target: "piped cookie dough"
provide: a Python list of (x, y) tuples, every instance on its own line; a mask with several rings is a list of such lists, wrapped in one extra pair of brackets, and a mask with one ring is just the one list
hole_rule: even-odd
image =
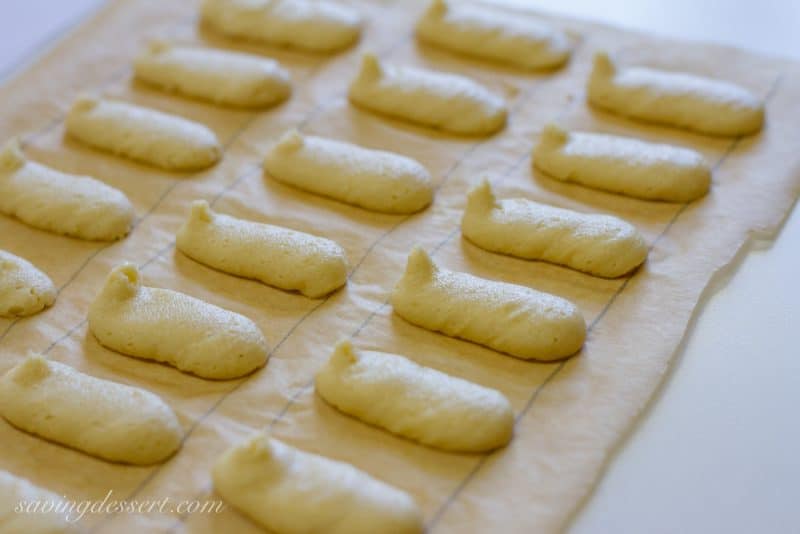
[(290, 75), (277, 61), (259, 56), (213, 49), (175, 45), (162, 41), (153, 41), (134, 61), (135, 74), (138, 79), (167, 91), (172, 91), (182, 95), (224, 105), (248, 108), (263, 108), (275, 105), (287, 99), (291, 92)]
[(462, 219), (461, 228), (463, 236), (476, 245), (486, 250), (530, 260), (540, 260), (565, 266), (601, 277), (614, 278), (628, 273), (645, 261), (648, 251), (646, 241), (634, 226), (619, 218), (607, 215), (579, 213), (571, 210), (558, 208), (520, 198), (497, 200), (488, 181), (484, 180), (469, 192), (467, 206)]
[(0, 414), (13, 426), (43, 438), (106, 460), (137, 465), (149, 465), (162, 462), (171, 456), (180, 447), (183, 431), (172, 409), (158, 396), (143, 389), (93, 377), (80, 372), (67, 365), (47, 360), (39, 355), (31, 355), (0, 378)]
[(473, 80), (459, 75), (381, 63), (375, 55), (367, 53), (363, 57), (360, 71), (350, 85), (349, 94), (350, 101), (360, 107), (384, 115), (452, 133), (466, 135), (489, 135), (503, 128), (506, 122), (507, 110), (504, 100)]
[(69, 135), (92, 147), (168, 170), (182, 171), (199, 170), (212, 166), (221, 158), (222, 148), (214, 132), (202, 124), (177, 116), (119, 101), (83, 96), (77, 98), (67, 116), (65, 129)]
[(349, 464), (300, 450), (259, 433), (244, 442), (231, 448), (220, 457), (213, 468), (212, 475), (215, 490), (230, 504), (263, 527), (277, 534), (305, 534), (314, 533), (337, 534), (419, 534), (423, 532), (422, 515), (414, 500), (407, 493), (374, 478)]
[(764, 104), (749, 91), (733, 83), (686, 73), (666, 71), (642, 67), (619, 68), (606, 52), (598, 52), (595, 57), (593, 70), (588, 81), (588, 102), (597, 107), (627, 117), (644, 121), (683, 128), (705, 134), (730, 137), (757, 133), (761, 129), (764, 121)]
[(361, 32), (361, 16), (356, 10), (340, 3), (324, 0), (204, 0), (201, 7), (202, 20), (216, 31), (229, 37), (259, 42), (275, 46), (284, 46), (312, 52), (329, 53), (349, 47), (357, 41)]
[(23, 317), (37, 313), (53, 304), (57, 295), (57, 290), (49, 277), (25, 259), (0, 249), (0, 317)]
[(701, 154), (693, 150), (669, 145), (652, 143), (625, 137), (585, 132), (569, 132), (555, 125), (547, 125), (543, 131), (533, 151), (533, 165), (552, 178), (641, 199), (674, 202), (690, 202), (703, 196), (708, 192), (711, 182), (711, 169)]
[(484, 279), (465, 273), (446, 270), (436, 266), (426, 252), (416, 246), (409, 255), (406, 271), (394, 289), (391, 300), (395, 312), (402, 318), (415, 325), (450, 336), (474, 342), (519, 358), (546, 361), (564, 358), (575, 353), (582, 347), (586, 334), (585, 322), (578, 308), (568, 300), (523, 286)]
[(426, 43), (460, 54), (528, 70), (553, 69), (562, 66), (570, 57), (572, 46), (565, 32), (545, 22), (518, 12), (507, 12), (492, 6), (447, 0), (432, 0), (428, 8), (418, 22), (416, 28), (417, 38)]
[(199, 262), (214, 268), (234, 275), (257, 280), (285, 290), (295, 290), (311, 298), (319, 298), (345, 285), (347, 280), (347, 260), (344, 250), (334, 241), (286, 228), (246, 220), (214, 212), (206, 201), (194, 201), (188, 218), (178, 232), (176, 244), (179, 250)]
[(87, 240), (113, 241), (126, 236), (130, 231), (134, 217), (134, 208), (124, 193), (92, 177), (67, 174), (29, 160), (22, 151), (17, 139), (11, 139), (0, 152), (0, 213), (16, 218), (33, 228)]
[(7, 534), (77, 534), (82, 531), (74, 522), (77, 518), (77, 514), (69, 516), (69, 503), (56, 494), (38, 486), (25, 479), (0, 469), (0, 532)]
[(103, 346), (130, 356), (166, 363), (180, 370), (208, 379), (230, 379), (243, 376), (264, 365), (267, 359), (268, 347), (261, 330), (248, 318), (179, 292), (142, 285), (139, 271), (134, 265), (127, 263), (113, 269), (89, 309), (89, 329)]
[(509, 400), (498, 391), (419, 365), (400, 355), (371, 351), (356, 350), (349, 341), (342, 341), (335, 348), (330, 360), (316, 375), (316, 390), (321, 397), (341, 411), (365, 422), (426, 445), (453, 452), (483, 452), (504, 446), (510, 441), (513, 433), (514, 418)]
[(353, 205), (374, 211), (396, 214), (405, 214), (417, 212), (429, 205), (433, 197), (433, 190), (430, 173), (422, 165), (413, 159), (390, 152), (368, 149), (352, 144), (320, 137), (304, 135), (296, 130), (290, 130), (275, 144), (265, 158), (264, 168), (274, 179), (297, 188)]

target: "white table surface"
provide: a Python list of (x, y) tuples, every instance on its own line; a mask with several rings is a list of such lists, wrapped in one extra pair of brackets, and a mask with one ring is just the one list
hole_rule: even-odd
[[(800, 262), (800, 211), (796, 208), (775, 242), (756, 242), (735, 272), (704, 305), (685, 348), (655, 401), (617, 454), (600, 485), (569, 529), (575, 534), (744, 533), (800, 533), (800, 428), (797, 410), (800, 406), (800, 353), (793, 330), (800, 315), (800, 284), (797, 279)], [(800, 0), (501, 0), (683, 38), (722, 42), (780, 56), (800, 58)], [(0, 0), (0, 77), (6, 77), (40, 52), (52, 39), (97, 6), (102, 0)]]

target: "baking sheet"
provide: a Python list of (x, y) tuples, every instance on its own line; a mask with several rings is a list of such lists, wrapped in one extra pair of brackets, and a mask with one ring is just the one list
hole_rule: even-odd
[[(24, 320), (0, 319), (0, 372), (5, 372), (33, 349), (91, 374), (148, 389), (162, 396), (176, 411), (188, 435), (180, 453), (162, 466), (136, 467), (111, 464), (25, 434), (0, 421), (0, 467), (75, 501), (113, 499), (215, 499), (208, 470), (221, 451), (264, 427), (291, 444), (350, 463), (415, 495), (431, 532), (552, 532), (561, 529), (597, 480), (609, 455), (656, 389), (713, 274), (730, 263), (752, 232), (773, 233), (800, 192), (800, 69), (796, 64), (717, 46), (672, 41), (582, 21), (552, 18), (575, 36), (576, 53), (567, 67), (554, 73), (529, 74), (460, 58), (414, 43), (412, 24), (423, 8), (422, 2), (354, 2), (368, 19), (360, 45), (332, 58), (222, 40), (197, 24), (196, 3), (178, 0), (115, 0), (28, 69), (0, 88), (0, 141), (21, 134), (30, 158), (64, 171), (95, 176), (124, 191), (135, 205), (138, 223), (129, 238), (114, 244), (90, 243), (37, 231), (6, 217), (0, 217), (0, 247), (28, 259), (48, 273), (60, 289), (54, 308)], [(420, 363), (501, 390), (511, 401), (518, 419), (510, 447), (488, 455), (453, 455), (417, 445), (342, 415), (314, 395), (312, 377), (338, 339), (353, 335), (358, 346), (405, 354)], [(568, 361), (547, 364), (527, 362), (414, 327), (393, 315), (387, 299), (413, 243), (432, 251), (440, 265), (559, 294), (579, 305), (591, 328), (583, 352)], [(142, 267), (146, 284), (182, 291), (251, 317), (263, 330), (273, 350), (267, 367), (243, 380), (212, 382), (186, 375), (168, 367), (119, 355), (99, 346), (86, 328), (86, 310), (109, 269), (127, 259)], [(613, 213), (637, 225), (653, 247), (647, 264), (631, 278), (606, 281), (559, 267), (487, 253), (462, 239), (458, 229), (468, 187), (488, 175), (500, 197), (521, 196), (583, 211)], [(352, 267), (348, 287), (323, 300), (314, 300), (214, 271), (174, 251), (174, 239), (191, 199), (209, 199), (218, 211), (324, 235), (344, 246)], [(730, 140), (641, 125), (587, 108), (583, 87), (595, 49), (608, 49), (626, 64), (645, 64), (725, 78), (749, 88), (767, 101), (768, 125), (759, 136)], [(556, 182), (531, 169), (530, 148), (544, 123), (556, 119), (568, 126), (690, 146), (702, 152), (715, 166), (712, 194), (690, 205), (645, 202)], [(430, 209), (410, 217), (375, 214), (291, 189), (264, 177), (259, 165), (267, 149), (280, 133), (297, 125), (305, 131), (414, 156), (431, 170), (438, 191)], [(509, 126), (497, 136), (482, 139), (447, 136), (368, 114), (347, 104), (346, 89), (365, 49), (390, 61), (467, 74), (507, 97), (511, 111)], [(76, 93), (98, 92), (189, 117), (211, 126), (227, 147), (222, 163), (196, 175), (168, 173), (93, 151), (65, 138), (62, 119)], [(253, 52), (279, 59), (293, 75), (294, 94), (286, 104), (264, 112), (236, 111), (164, 94), (131, 80), (130, 62), (142, 44), (152, 36)], [(258, 532), (248, 520), (230, 508), (220, 513), (85, 514), (82, 524), (98, 532)]]

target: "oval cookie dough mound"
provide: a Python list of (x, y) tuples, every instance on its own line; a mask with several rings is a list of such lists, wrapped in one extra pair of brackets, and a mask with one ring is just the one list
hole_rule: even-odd
[[(69, 521), (70, 517), (66, 511), (69, 510), (69, 503), (63, 500), (59, 495), (37, 486), (25, 479), (13, 475), (5, 471), (0, 470), (0, 532), (7, 534), (77, 534), (82, 531), (79, 527)], [(21, 506), (21, 511), (17, 513), (16, 508)], [(77, 513), (71, 517), (77, 519)]]
[(94, 178), (63, 173), (40, 164), (27, 160), (16, 139), (11, 139), (0, 153), (0, 212), (18, 219), (32, 227), (47, 231), (87, 240), (113, 241), (126, 236), (130, 231), (134, 216), (133, 207), (124, 193)]
[(106, 460), (138, 465), (149, 465), (162, 462), (171, 456), (180, 446), (183, 435), (182, 429), (172, 409), (158, 396), (143, 389), (89, 376), (61, 363), (49, 361), (38, 355), (33, 355), (14, 367), (0, 379), (0, 412), (14, 427)]
[(679, 127), (705, 134), (731, 137), (756, 133), (763, 127), (764, 109), (760, 100), (744, 88), (731, 83), (684, 73), (666, 71), (641, 67), (618, 68), (606, 53), (600, 51), (594, 58), (594, 67), (589, 79), (587, 93), (589, 102), (594, 106), (624, 116), (649, 122)]
[(464, 76), (420, 69), (382, 64), (373, 54), (364, 54), (360, 72), (350, 85), (349, 98), (351, 102), (370, 111), (456, 134), (469, 135), (488, 135), (502, 129), (506, 123), (507, 113), (505, 102), (478, 83)]
[(606, 215), (586, 214), (554, 207), (520, 198), (497, 201), (487, 179), (469, 192), (467, 206), (462, 219), (461, 229), (464, 237), (483, 249), (526, 259), (547, 261), (598, 276), (613, 278), (621, 276), (633, 270), (646, 260), (648, 252), (646, 241), (634, 226), (619, 218)]
[(260, 433), (241, 444), (231, 448), (220, 457), (213, 468), (212, 475), (215, 489), (226, 501), (265, 528), (277, 534), (303, 534), (314, 533), (337, 534), (418, 534), (423, 532), (421, 512), (412, 498), (406, 493), (374, 478), (349, 464), (302, 451)]
[(219, 270), (239, 276), (259, 280), (267, 284), (287, 290), (296, 290), (311, 298), (321, 297), (345, 285), (347, 280), (347, 260), (344, 250), (334, 241), (285, 228), (241, 219), (213, 212), (206, 201), (194, 201), (189, 217), (179, 231), (176, 242), (179, 250), (199, 262)]
[(165, 363), (198, 376), (211, 379), (230, 379), (243, 376), (266, 364), (268, 348), (263, 334), (255, 323), (246, 317), (184, 294), (170, 290), (142, 286), (138, 269), (132, 264), (126, 263), (112, 270), (103, 287), (91, 305), (88, 318), (90, 330), (102, 345), (124, 354)]
[(533, 165), (552, 178), (646, 200), (659, 200), (671, 202), (690, 202), (703, 196), (708, 192), (711, 182), (711, 170), (701, 154), (693, 150), (664, 144), (651, 143), (631, 138), (584, 132), (568, 132), (554, 125), (547, 125), (533, 151)]
[(251, 108), (272, 106), (284, 101), (291, 93), (290, 76), (275, 60), (247, 54), (192, 47), (175, 46), (162, 41), (153, 41), (134, 63), (136, 78), (168, 91), (174, 91), (183, 95), (225, 105)]
[(504, 446), (512, 439), (514, 419), (510, 403), (500, 392), (419, 365), (400, 355), (379, 352), (355, 350), (348, 340), (337, 345), (329, 361), (316, 375), (316, 389), (320, 396), (340, 410), (361, 420), (423, 444), (454, 452), (483, 452)]
[(255, 41), (277, 46), (285, 46), (312, 52), (328, 53), (349, 47), (358, 40), (361, 30), (361, 18), (358, 12), (344, 5), (323, 0), (206, 0), (202, 3), (201, 12), (203, 21), (217, 31), (230, 37)]
[(433, 189), (429, 172), (415, 160), (390, 152), (367, 149), (352, 144), (314, 136), (305, 136), (294, 129), (282, 136), (265, 158), (264, 169), (276, 180), (301, 189), (373, 211), (396, 214), (407, 214), (419, 211), (429, 205), (433, 197)]
[(66, 128), (68, 134), (92, 147), (168, 170), (184, 171), (205, 169), (220, 160), (222, 149), (215, 134), (206, 126), (184, 118), (143, 107), (118, 101), (88, 97), (78, 97), (67, 115)]
[(574, 354), (582, 347), (586, 333), (585, 321), (577, 307), (566, 299), (518, 285), (484, 279), (469, 274), (442, 269), (435, 265), (425, 251), (416, 246), (409, 255), (406, 271), (395, 288), (391, 298), (395, 312), (410, 323), (437, 332), (474, 342), (516, 357), (546, 361), (560, 359)]
[(504, 12), (493, 7), (443, 0), (432, 0), (430, 6), (417, 23), (416, 34), (421, 41), (461, 54), (529, 70), (552, 69), (562, 66), (569, 58), (572, 47), (566, 33), (532, 17), (518, 13)]
[(0, 249), (0, 317), (22, 317), (34, 314), (52, 305), (56, 299), (57, 291), (50, 278), (28, 261), (22, 258)]

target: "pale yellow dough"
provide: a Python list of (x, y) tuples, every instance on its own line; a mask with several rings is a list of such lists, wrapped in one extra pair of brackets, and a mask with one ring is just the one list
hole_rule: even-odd
[(415, 160), (394, 153), (363, 148), (356, 145), (325, 138), (304, 135), (295, 130), (291, 130), (282, 136), (266, 156), (263, 166), (272, 178), (287, 184), (317, 194), (370, 210), (387, 213), (404, 214), (417, 212), (429, 205), (433, 197), (431, 177), (427, 169)]
[(556, 179), (646, 200), (659, 200), (673, 202), (690, 202), (703, 196), (708, 192), (711, 182), (711, 169), (701, 154), (691, 149), (647, 142), (631, 138), (585, 132), (569, 132), (554, 125), (547, 125), (533, 151), (533, 165), (551, 177)]
[(634, 226), (619, 218), (607, 215), (581, 213), (570, 210), (558, 208), (520, 198), (497, 200), (488, 181), (484, 180), (469, 192), (467, 206), (462, 219), (461, 228), (463, 236), (483, 249), (526, 259), (547, 261), (599, 276), (610, 278), (619, 277), (633, 270), (646, 260), (648, 249), (645, 240)]
[(349, 98), (351, 102), (370, 111), (456, 134), (469, 135), (487, 135), (502, 129), (506, 123), (507, 109), (504, 100), (470, 78), (454, 74), (383, 64), (373, 54), (364, 54), (360, 71), (350, 85)]
[(586, 334), (585, 322), (578, 308), (568, 300), (523, 286), (480, 278), (469, 274), (442, 269), (435, 265), (426, 252), (416, 246), (409, 255), (406, 271), (394, 290), (391, 300), (395, 312), (410, 323), (451, 336), (471, 341), (519, 358), (546, 361), (560, 359), (574, 354), (582, 347)]
[(244, 376), (265, 364), (268, 350), (266, 340), (257, 325), (246, 317), (184, 294), (170, 290), (143, 286), (138, 269), (132, 264), (126, 263), (113, 269), (89, 309), (89, 328), (101, 344), (124, 354), (165, 363), (198, 376), (211, 379), (230, 379)]
[(56, 442), (106, 460), (137, 465), (149, 465), (162, 462), (174, 454), (180, 447), (183, 431), (173, 411), (161, 398), (147, 390), (93, 377), (80, 372), (67, 365), (45, 359), (37, 355), (32, 355), (6, 373), (0, 380), (0, 411), (5, 419), (15, 427), (48, 440)]
[(76, 99), (67, 116), (65, 129), (69, 135), (95, 148), (168, 170), (184, 171), (204, 169), (216, 163), (221, 158), (222, 148), (214, 132), (202, 124), (177, 116), (119, 101), (82, 96)]
[(316, 390), (322, 398), (343, 412), (361, 420), (423, 444), (454, 452), (483, 452), (504, 446), (510, 441), (513, 433), (514, 417), (509, 400), (499, 392), (430, 368), (423, 367), (400, 355), (380, 352), (356, 350), (349, 341), (342, 341), (336, 347), (329, 361), (316, 375)]
[(340, 3), (324, 0), (204, 0), (201, 9), (202, 20), (217, 31), (230, 37), (255, 41), (277, 46), (285, 46), (313, 52), (327, 53), (347, 48), (358, 40), (361, 32), (361, 16), (357, 11)]
[(412, 498), (406, 493), (372, 477), (349, 464), (337, 461), (300, 450), (260, 433), (225, 452), (215, 464), (212, 473), (215, 490), (229, 503), (263, 527), (277, 534), (417, 534), (423, 531), (421, 512)]
[(166, 90), (207, 101), (231, 106), (252, 108), (272, 106), (285, 100), (291, 93), (290, 74), (275, 60), (253, 55), (206, 48), (178, 46), (162, 41), (153, 41), (142, 54), (137, 57), (134, 63), (136, 78)]
[(572, 48), (569, 38), (565, 32), (533, 17), (519, 12), (504, 11), (496, 7), (469, 2), (456, 2), (449, 0), (432, 0), (429, 7), (417, 23), (416, 35), (422, 41), (453, 52), (529, 70), (552, 69), (562, 66), (569, 58)]
[(347, 259), (344, 251), (335, 241), (282, 227), (245, 220), (214, 212), (206, 201), (194, 201), (188, 218), (177, 234), (177, 248), (193, 259), (216, 269), (239, 276), (259, 280), (267, 284), (287, 290), (296, 290), (311, 298), (321, 297), (345, 285), (347, 280)]
[(598, 52), (594, 60), (594, 67), (589, 79), (587, 94), (589, 102), (593, 105), (620, 115), (649, 122), (679, 127), (705, 134), (731, 137), (756, 133), (761, 129), (764, 121), (764, 108), (762, 102), (746, 89), (732, 83), (685, 73), (666, 71), (642, 67), (618, 68), (606, 52)]
[(91, 177), (68, 174), (28, 160), (21, 150), (17, 139), (11, 139), (0, 153), (0, 212), (8, 216), (14, 217), (34, 228), (87, 240), (111, 241), (122, 238), (129, 233), (134, 219), (134, 208), (124, 193)]
[(37, 486), (25, 479), (0, 470), (0, 531), (4, 534), (77, 534), (83, 531), (78, 526), (71, 522), (77, 520), (77, 514), (70, 517), (68, 503), (55, 493)]
[(0, 249), (0, 317), (23, 317), (37, 313), (53, 304), (57, 295), (57, 290), (49, 277), (25, 259)]

